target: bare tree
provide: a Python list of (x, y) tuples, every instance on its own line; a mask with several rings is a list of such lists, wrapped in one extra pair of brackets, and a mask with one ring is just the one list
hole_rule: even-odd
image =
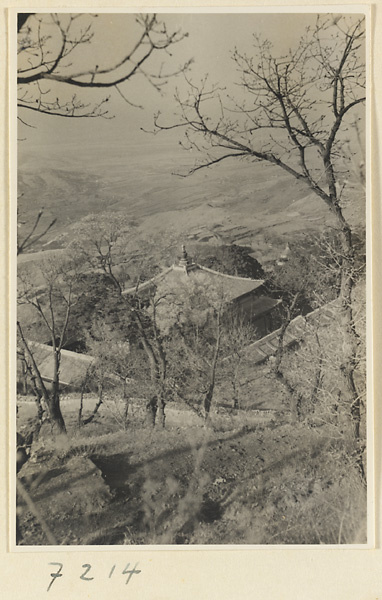
[(123, 429), (127, 429), (130, 397), (129, 388), (129, 383), (133, 374), (133, 356), (130, 350), (130, 344), (127, 338), (126, 331), (117, 327), (112, 327), (102, 320), (93, 321), (92, 327), (87, 336), (87, 345), (95, 360), (89, 374), (98, 387), (98, 400), (92, 413), (88, 418), (82, 420), (82, 403), (80, 407), (79, 422), (86, 424), (92, 421), (102, 404), (109, 409), (114, 419)]
[(128, 97), (123, 84), (138, 76), (144, 77), (155, 89), (160, 90), (168, 78), (187, 69), (189, 63), (167, 71), (160, 64), (158, 68), (157, 54), (169, 58), (172, 47), (186, 37), (180, 30), (168, 31), (165, 23), (157, 18), (155, 14), (132, 15), (136, 27), (128, 31), (126, 47), (122, 56), (109, 58), (104, 52), (104, 63), (82, 66), (81, 49), (90, 44), (97, 44), (97, 36), (94, 30), (95, 14), (48, 14), (18, 13), (18, 69), (17, 73), (19, 120), (25, 124), (21, 111), (35, 111), (45, 114), (71, 118), (96, 117), (110, 118), (108, 104), (109, 97), (103, 97), (100, 101), (89, 102), (77, 94), (82, 90), (89, 89), (110, 90), (114, 88), (129, 105), (136, 106)]
[(60, 404), (60, 370), (62, 350), (67, 342), (67, 336), (73, 307), (77, 300), (76, 287), (78, 280), (78, 265), (71, 261), (46, 261), (41, 267), (42, 285), (36, 287), (28, 276), (19, 273), (19, 305), (26, 305), (32, 308), (39, 319), (39, 323), (49, 338), (52, 351), (52, 359), (51, 388), (45, 383), (40, 368), (38, 347), (26, 337), (25, 327), (20, 316), (17, 323), (17, 327), (23, 354), (35, 378), (34, 384), (45, 403), (47, 407), (52, 427), (61, 433), (66, 431), (65, 423), (62, 414)]
[[(169, 78), (187, 70), (191, 60), (173, 69), (165, 70), (162, 63), (158, 66), (158, 55), (170, 60), (172, 47), (186, 37), (180, 30), (168, 31), (165, 23), (157, 18), (156, 14), (131, 15), (131, 20), (136, 26), (129, 31), (128, 40), (123, 55), (108, 60), (104, 51), (105, 62), (101, 65), (95, 64), (82, 68), (81, 50), (88, 45), (97, 44), (97, 36), (93, 29), (97, 18), (97, 14), (51, 14), (17, 13), (18, 48), (18, 67), (17, 71), (19, 122), (29, 127), (33, 127), (23, 115), (29, 111), (69, 118), (113, 117), (108, 108), (109, 96), (97, 100), (97, 90), (116, 90), (126, 103), (136, 108), (142, 108), (141, 104), (134, 104), (128, 97), (124, 84), (139, 76), (144, 77), (152, 87), (159, 91)], [(57, 219), (41, 228), (42, 209), (26, 234), (18, 239), (17, 254), (28, 251), (50, 231)], [(93, 89), (95, 93), (92, 101), (84, 100), (79, 94), (86, 89)]]
[[(157, 408), (159, 408), (160, 422), (164, 427), (165, 421), (165, 406), (167, 366), (167, 360), (162, 332), (157, 320), (157, 308), (163, 297), (157, 294), (155, 285), (143, 290), (141, 284), (146, 279), (157, 272), (157, 259), (164, 246), (163, 241), (144, 239), (130, 222), (119, 214), (103, 213), (86, 217), (77, 227), (77, 241), (72, 244), (73, 251), (85, 258), (94, 270), (106, 274), (115, 287), (124, 305), (132, 326), (132, 335), (137, 339), (145, 354), (149, 367), (151, 384), (148, 388), (152, 392), (147, 407), (154, 425)], [(166, 245), (172, 245), (172, 237)], [(129, 282), (130, 288), (126, 287)]]
[(347, 343), (343, 346), (340, 374), (352, 414), (355, 438), (359, 438), (360, 406), (354, 380), (354, 358), (356, 354), (357, 339), (352, 310), (352, 295), (354, 284), (354, 250), (352, 230), (344, 215), (343, 206), (346, 177), (351, 166), (347, 166), (346, 155), (342, 148), (344, 132), (348, 133), (352, 126), (349, 115), (353, 112), (357, 118), (357, 107), (365, 103), (364, 18), (342, 16), (333, 18), (318, 18), (315, 27), (307, 29), (296, 49), (283, 56), (274, 56), (271, 43), (255, 37), (253, 55), (243, 54), (236, 49), (233, 53), (234, 64), (241, 77), (239, 99), (224, 96), (222, 88), (209, 85), (206, 78), (199, 86), (189, 80), (189, 95), (183, 99), (178, 93), (177, 99), (180, 110), (178, 121), (167, 126), (159, 115), (155, 118), (156, 131), (177, 128), (185, 129), (185, 147), (196, 149), (205, 157), (193, 167), (189, 174), (229, 159), (238, 158), (264, 162), (279, 168), (306, 185), (315, 197), (323, 201), (334, 216), (339, 231), (341, 246), (338, 257), (341, 263), (340, 295), (342, 303), (342, 325), (347, 334)]
[(165, 286), (159, 286), (159, 291), (164, 300), (158, 307), (159, 318), (165, 331), (168, 331), (168, 354), (172, 357), (169, 362), (170, 376), (175, 394), (187, 405), (194, 409), (208, 423), (219, 377), (226, 330), (225, 316), (228, 307), (228, 303), (225, 291), (221, 288), (191, 278), (182, 282), (174, 289), (165, 290)]
[(221, 367), (223, 371), (223, 384), (226, 390), (227, 382), (232, 390), (232, 407), (235, 409), (241, 409), (241, 396), (243, 385), (243, 376), (246, 370), (252, 369), (251, 361), (249, 360), (247, 355), (248, 346), (258, 338), (256, 329), (250, 322), (246, 322), (243, 318), (237, 315), (229, 313), (224, 320), (224, 329), (222, 355), (224, 356)]

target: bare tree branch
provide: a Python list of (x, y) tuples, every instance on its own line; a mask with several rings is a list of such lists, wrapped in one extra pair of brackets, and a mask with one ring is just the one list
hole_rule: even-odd
[(104, 106), (106, 99), (92, 105), (83, 102), (75, 97), (69, 102), (65, 100), (65, 89), (62, 96), (55, 98), (52, 91), (43, 87), (50, 82), (72, 88), (85, 89), (89, 88), (106, 89), (116, 88), (121, 97), (131, 106), (137, 106), (119, 86), (139, 75), (143, 77), (157, 90), (171, 77), (183, 72), (187, 69), (191, 61), (164, 73), (163, 66), (151, 68), (151, 58), (162, 53), (169, 54), (169, 48), (181, 41), (187, 35), (178, 30), (169, 32), (163, 22), (154, 14), (135, 15), (136, 35), (129, 36), (130, 46), (121, 57), (112, 64), (96, 65), (75, 71), (74, 66), (78, 61), (76, 51), (86, 45), (96, 43), (96, 36), (93, 30), (93, 22), (97, 15), (66, 14), (39, 15), (31, 13), (19, 13), (18, 18), (18, 75), (17, 79), (19, 94), (18, 105), (20, 109), (30, 110), (57, 116), (70, 117), (96, 117), (111, 118)]
[(17, 255), (18, 255), (26, 251), (48, 233), (49, 230), (53, 227), (56, 222), (56, 219), (53, 219), (45, 229), (40, 233), (36, 235), (35, 234), (43, 214), (43, 210), (41, 209), (38, 214), (34, 223), (30, 231), (22, 241), (18, 240), (17, 245)]

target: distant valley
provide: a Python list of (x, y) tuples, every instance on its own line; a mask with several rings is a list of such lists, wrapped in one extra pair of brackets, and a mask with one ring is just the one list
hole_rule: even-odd
[(29, 230), (39, 209), (44, 208), (43, 219), (46, 225), (55, 217), (58, 222), (35, 250), (45, 250), (65, 247), (72, 237), (71, 226), (90, 213), (106, 210), (121, 211), (137, 220), (145, 235), (170, 231), (187, 239), (207, 242), (221, 238), (225, 243), (234, 242), (250, 245), (263, 261), (269, 258), (270, 245), (282, 246), (291, 238), (308, 231), (317, 231), (332, 223), (328, 209), (305, 186), (277, 168), (259, 163), (235, 160), (227, 161), (216, 167), (202, 170), (189, 177), (174, 176), (173, 171), (185, 173), (194, 162), (195, 157), (189, 155), (174, 144), (154, 143), (150, 145), (121, 143), (100, 148), (84, 144), (79, 146), (37, 146), (27, 152), (20, 143), (19, 156), (18, 185), (20, 225), (20, 235)]

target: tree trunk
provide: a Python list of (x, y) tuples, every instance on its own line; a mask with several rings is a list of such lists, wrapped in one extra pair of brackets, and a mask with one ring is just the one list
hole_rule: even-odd
[(90, 416), (83, 420), (83, 425), (85, 425), (93, 421), (100, 407), (103, 402), (103, 382), (100, 382), (98, 388), (98, 400)]
[[(166, 376), (166, 368), (167, 366), (166, 357), (161, 344), (161, 340), (155, 339), (155, 349), (150, 341), (147, 337), (138, 314), (136, 320), (143, 347), (149, 360), (151, 379), (154, 385), (162, 387)], [(156, 420), (156, 416), (158, 409), (158, 399), (155, 395), (155, 401), (153, 397), (146, 405), (148, 423), (149, 422), (154, 428)], [(160, 423), (162, 427), (165, 427), (165, 403), (162, 389), (159, 394), (159, 407)]]
[(349, 416), (351, 421), (352, 431), (356, 444), (360, 441), (361, 412), (360, 399), (355, 385), (354, 376), (356, 365), (356, 358), (358, 342), (358, 335), (356, 331), (353, 316), (352, 303), (353, 299), (352, 296), (354, 285), (354, 251), (351, 230), (344, 218), (341, 209), (337, 206), (335, 212), (341, 228), (343, 255), (341, 274), (341, 290), (340, 294), (341, 304), (341, 323), (345, 338), (343, 346), (343, 361), (340, 368), (343, 383), (344, 391), (349, 402), (350, 410)]
[(315, 335), (317, 343), (317, 348), (319, 351), (319, 359), (318, 366), (316, 370), (315, 375), (313, 387), (311, 395), (311, 407), (313, 413), (316, 408), (317, 403), (320, 390), (322, 386), (323, 374), (323, 357), (321, 349), (320, 341), (317, 331)]
[(133, 317), (138, 329), (143, 348), (147, 356), (149, 363), (150, 367), (151, 379), (155, 381), (158, 377), (159, 368), (158, 370), (158, 362), (156, 358), (155, 353), (148, 339), (138, 311), (133, 311)]
[(158, 359), (158, 371), (159, 369), (158, 377), (160, 381), (160, 388), (158, 401), (159, 418), (159, 422), (163, 429), (165, 427), (165, 423), (166, 419), (165, 410), (166, 403), (165, 398), (165, 383), (167, 371), (167, 358), (165, 353), (163, 347), (162, 341), (159, 336), (158, 331), (155, 331), (155, 341)]
[(212, 402), (214, 387), (214, 383), (211, 383), (206, 394), (204, 398), (204, 417), (206, 423), (209, 419)]
[(42, 397), (42, 393), (39, 389), (36, 383), (36, 377), (33, 372), (31, 368), (27, 365), (33, 391), (35, 396), (35, 400), (37, 407), (37, 412), (38, 418), (40, 423), (42, 423), (44, 412), (45, 412), (41, 401)]
[(83, 415), (83, 401), (84, 389), (84, 385), (81, 386), (80, 401), (80, 405), (78, 415), (78, 428), (81, 428), (83, 424), (82, 413)]
[(48, 410), (49, 418), (50, 419), (53, 431), (59, 434), (66, 434), (66, 428), (64, 420), (62, 414), (59, 401), (52, 396), (48, 401), (46, 401), (47, 406)]
[(232, 381), (233, 395), (233, 407), (236, 411), (240, 409), (239, 396), (239, 365), (237, 365), (237, 366), (234, 373)]
[(239, 410), (240, 407), (239, 402), (237, 390), (236, 386), (234, 386), (233, 391), (233, 407), (235, 410)]
[(302, 397), (293, 387), (280, 369), (274, 372), (275, 376), (282, 384), (285, 388), (289, 396), (289, 403), (291, 419), (292, 424), (294, 424), (301, 420), (302, 414)]
[(36, 387), (35, 397), (35, 401), (37, 406), (37, 409), (38, 419), (41, 424), (43, 419), (44, 410), (42, 406), (41, 399), (41, 395), (37, 389)]
[(288, 327), (291, 322), (294, 308), (300, 293), (297, 293), (293, 298), (291, 304), (287, 308), (287, 315), (282, 325), (279, 337), (277, 349), (275, 355), (275, 362), (272, 370), (275, 376), (282, 384), (287, 391), (289, 398), (289, 402), (291, 418), (291, 422), (295, 423), (301, 419), (302, 396), (296, 392), (296, 391), (284, 375), (283, 371), (281, 369), (281, 364), (284, 353), (284, 338)]
[(49, 418), (52, 425), (52, 429), (57, 431), (59, 433), (66, 433), (65, 423), (61, 412), (58, 391), (58, 385), (54, 383), (58, 376), (57, 365), (57, 354), (55, 351), (55, 358), (53, 382), (53, 388), (52, 394), (49, 393), (45, 385), (33, 354), (24, 336), (20, 323), (18, 321), (17, 325), (24, 348), (31, 361), (33, 371), (35, 373), (38, 384), (48, 410)]
[(215, 387), (216, 375), (220, 351), (221, 333), (221, 316), (219, 311), (216, 317), (216, 339), (210, 374), (210, 381), (208, 389), (204, 398), (204, 415), (206, 424), (209, 419), (213, 396)]
[(59, 376), (60, 362), (61, 355), (60, 354), (60, 350), (54, 348), (54, 367), (52, 387), (52, 392), (51, 397), (48, 402), (48, 408), (49, 416), (51, 421), (53, 432), (62, 433), (66, 433), (66, 428), (64, 420), (62, 414), (60, 406)]
[(27, 394), (28, 387), (27, 382), (27, 378), (28, 370), (27, 363), (24, 355), (22, 359), (21, 358), (22, 364), (22, 395), (26, 396)]
[(155, 427), (156, 416), (158, 403), (157, 400), (157, 395), (153, 395), (146, 404), (147, 421), (150, 426)]
[[(135, 323), (136, 323), (142, 345), (149, 362), (151, 380), (156, 387), (159, 385), (162, 389), (166, 377), (167, 365), (167, 360), (159, 334), (154, 323), (154, 340), (149, 339), (147, 335), (138, 310), (133, 310), (132, 315)], [(155, 396), (146, 403), (147, 419), (151, 426), (155, 426), (156, 416), (158, 408), (158, 398)], [(163, 427), (165, 426), (165, 403), (162, 390), (159, 392), (159, 404), (160, 422)]]
[(128, 421), (129, 401), (129, 397), (127, 393), (127, 388), (126, 379), (124, 379), (123, 384), (123, 391), (124, 411), (123, 415), (124, 425), (124, 426), (125, 431), (128, 427)]
[(160, 424), (164, 429), (165, 425), (166, 418), (165, 411), (165, 407), (166, 405), (163, 393), (160, 395), (159, 404), (159, 422)]

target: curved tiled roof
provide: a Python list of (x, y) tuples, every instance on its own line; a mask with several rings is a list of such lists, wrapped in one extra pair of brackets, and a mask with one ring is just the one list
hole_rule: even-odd
[[(307, 324), (314, 323), (315, 319), (319, 319), (321, 323), (328, 324), (337, 316), (335, 312), (339, 307), (339, 301), (336, 299), (309, 313), (304, 317), (300, 315), (293, 319), (288, 326), (285, 333), (283, 342), (284, 348), (302, 340), (305, 334)], [(263, 362), (275, 354), (278, 348), (279, 339), (281, 331), (281, 327), (262, 338), (249, 345), (246, 351), (254, 365)], [(230, 359), (228, 357), (223, 360)]]
[[(259, 288), (264, 284), (264, 280), (255, 280), (238, 276), (229, 275), (195, 264), (188, 267), (182, 267), (173, 265), (156, 276), (140, 285), (137, 292), (147, 291), (160, 283), (175, 287), (184, 281), (193, 280), (197, 283), (206, 286), (211, 285), (221, 289), (228, 303)], [(124, 290), (123, 295), (133, 294), (137, 291), (137, 287), (137, 286)]]

